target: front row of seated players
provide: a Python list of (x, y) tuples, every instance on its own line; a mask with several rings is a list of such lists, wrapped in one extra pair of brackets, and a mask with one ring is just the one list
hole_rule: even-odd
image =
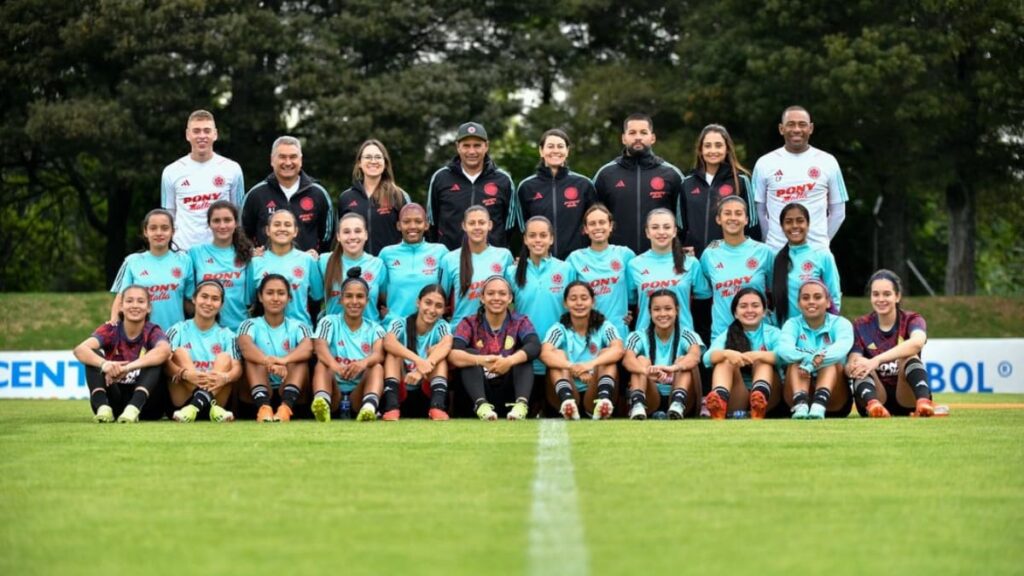
[[(342, 313), (322, 317), (314, 338), (306, 327), (284, 315), (293, 294), (285, 278), (272, 273), (261, 280), (252, 317), (241, 325), (238, 338), (217, 323), (225, 292), (217, 280), (200, 281), (195, 292), (195, 318), (174, 324), (166, 336), (150, 319), (150, 291), (132, 284), (118, 298), (118, 321), (102, 325), (73, 351), (84, 365), (96, 422), (129, 422), (160, 418), (166, 409), (177, 422), (192, 422), (203, 412), (213, 421), (231, 421), (235, 416), (225, 408), (232, 400), (232, 384), (241, 383), (240, 405), (253, 401), (258, 421), (287, 421), (309, 394), (309, 361), (315, 349), (311, 410), (316, 419), (326, 422), (348, 396), (359, 420), (374, 420), (380, 410), (388, 420), (425, 413), (434, 420), (447, 419), (449, 365), (457, 372), (479, 418), (494, 421), (502, 411), (510, 419), (526, 418), (534, 381), (531, 361), (539, 357), (548, 366), (547, 402), (569, 420), (589, 412), (596, 420), (612, 416), (620, 358), (628, 373), (630, 418), (642, 419), (660, 409), (677, 419), (696, 414), (699, 404), (699, 360), (713, 368), (711, 390), (705, 400), (712, 419), (722, 419), (731, 411), (747, 410), (755, 420), (790, 409), (793, 419), (814, 419), (847, 415), (854, 404), (863, 416), (928, 415), (935, 414), (920, 353), (927, 338), (924, 318), (900, 308), (902, 290), (899, 278), (884, 269), (873, 274), (868, 287), (873, 312), (852, 323), (835, 314), (827, 286), (815, 279), (803, 282), (796, 297), (800, 313), (779, 329), (767, 323), (765, 295), (753, 288), (740, 289), (731, 302), (732, 323), (705, 352), (698, 336), (680, 324), (678, 296), (671, 290), (657, 290), (648, 298), (649, 328), (631, 333), (624, 348), (617, 329), (595, 309), (592, 287), (581, 281), (570, 282), (562, 294), (567, 312), (547, 331), (542, 345), (528, 317), (509, 310), (513, 293), (508, 279), (495, 274), (480, 286), (482, 307), (459, 323), (452, 335), (442, 318), (445, 297), (436, 284), (420, 290), (415, 314), (392, 321), (389, 332), (363, 317), (370, 290), (359, 268), (351, 268), (341, 286)], [(161, 387), (161, 370), (169, 385)]]

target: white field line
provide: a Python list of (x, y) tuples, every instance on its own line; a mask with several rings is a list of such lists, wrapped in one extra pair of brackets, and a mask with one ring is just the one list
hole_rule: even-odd
[(540, 422), (536, 469), (534, 480), (529, 539), (528, 575), (532, 576), (549, 575), (567, 576), (572, 575), (586, 576), (589, 572), (588, 555), (585, 543), (570, 448), (570, 443), (565, 420), (545, 419)]

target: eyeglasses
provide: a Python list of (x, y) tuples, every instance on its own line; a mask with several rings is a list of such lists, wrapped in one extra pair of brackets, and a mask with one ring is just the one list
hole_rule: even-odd
[(385, 158), (381, 155), (364, 155), (360, 158), (365, 161), (381, 161)]

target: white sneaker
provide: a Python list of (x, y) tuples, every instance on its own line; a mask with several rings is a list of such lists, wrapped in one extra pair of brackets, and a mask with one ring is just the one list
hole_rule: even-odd
[(132, 405), (127, 405), (124, 410), (117, 420), (118, 423), (139, 423), (139, 418), (140, 410)]
[(645, 420), (647, 417), (646, 410), (646, 406), (642, 403), (638, 402), (633, 404), (630, 410), (629, 415), (630, 420)]
[(677, 400), (671, 403), (669, 407), (668, 412), (669, 419), (680, 420), (684, 418), (685, 407), (683, 403)]
[(596, 400), (592, 418), (595, 420), (609, 419), (612, 415), (614, 407), (611, 401), (606, 398), (601, 398)]
[(575, 400), (570, 398), (562, 402), (559, 411), (562, 416), (567, 420), (580, 420), (579, 410), (577, 408)]
[(114, 422), (114, 415), (112, 409), (109, 405), (101, 405), (97, 410), (94, 416), (94, 421), (98, 423), (109, 423)]

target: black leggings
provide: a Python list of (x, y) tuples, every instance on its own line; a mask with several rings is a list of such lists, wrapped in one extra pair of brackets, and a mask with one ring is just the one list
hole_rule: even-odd
[(106, 385), (105, 375), (97, 367), (85, 366), (86, 380), (91, 396), (94, 390), (101, 389), (107, 394), (108, 403), (116, 416), (121, 413), (128, 404), (137, 388), (144, 388), (148, 393), (148, 398), (141, 409), (140, 418), (146, 420), (157, 420), (163, 417), (164, 408), (167, 392), (162, 377), (162, 366), (153, 366), (140, 369), (132, 382)]
[(506, 404), (512, 404), (519, 398), (529, 399), (533, 388), (534, 378), (532, 362), (526, 362), (514, 366), (507, 374), (490, 379), (485, 378), (483, 367), (472, 366), (461, 369), (462, 383), (469, 398), (475, 404), (480, 400), (485, 400), (494, 406), (499, 415), (504, 416), (508, 411)]

